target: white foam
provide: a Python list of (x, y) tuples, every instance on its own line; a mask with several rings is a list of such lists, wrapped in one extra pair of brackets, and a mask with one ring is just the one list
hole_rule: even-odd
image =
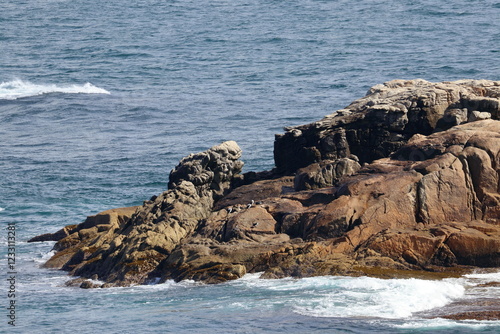
[(45, 262), (50, 259), (54, 254), (55, 256), (56, 251), (54, 250), (52, 250), (48, 252), (42, 255), (43, 256), (39, 259), (40, 261), (41, 262)]
[[(277, 306), (289, 308), (302, 315), (317, 317), (348, 318), (358, 317), (365, 318), (407, 319), (420, 312), (442, 307), (464, 297), (467, 293), (468, 279), (463, 278), (438, 280), (404, 279), (381, 279), (365, 277), (349, 277), (327, 276), (296, 279), (292, 278), (274, 279), (259, 279), (260, 274), (247, 274), (241, 279), (231, 282), (241, 291), (252, 291), (252, 295), (267, 296), (265, 300), (259, 299), (258, 307), (253, 301), (249, 300), (242, 302), (248, 308), (256, 307), (273, 309)], [(232, 304), (234, 308), (240, 304)]]
[(488, 282), (500, 281), (500, 272), (493, 272), (489, 273), (479, 273), (467, 274), (463, 276), (470, 279), (475, 279), (483, 281), (490, 281)]
[(244, 276), (237, 280), (238, 282), (242, 282), (246, 281), (248, 282), (255, 281), (259, 280), (262, 275), (265, 272), (260, 272), (256, 273), (246, 273)]
[(17, 79), (16, 80), (0, 83), (0, 100), (15, 100), (21, 98), (46, 94), (50, 93), (85, 94), (110, 94), (110, 92), (104, 89), (95, 86), (88, 82), (82, 85), (67, 85), (45, 84), (37, 84)]
[(206, 284), (190, 280), (184, 280), (180, 282), (176, 282), (173, 280), (167, 280), (159, 284), (160, 278), (155, 278), (155, 280), (149, 284), (141, 285), (135, 285), (128, 288), (132, 291), (140, 292), (145, 290), (156, 291), (162, 291), (169, 290), (177, 288), (189, 288), (199, 286), (203, 286)]
[[(387, 280), (365, 277), (354, 278), (338, 277), (315, 277), (315, 278), (271, 280), (263, 280), (261, 287), (269, 290), (286, 292), (290, 295), (294, 311), (303, 315), (318, 317), (372, 317), (394, 319), (401, 319), (410, 317), (415, 313), (443, 306), (463, 296), (465, 292), (465, 286), (458, 280), (446, 280), (436, 281), (413, 279), (393, 279)], [(258, 285), (257, 281), (252, 281), (252, 285)]]
[(441, 329), (449, 330), (452, 328), (469, 328), (475, 330), (479, 330), (488, 328), (492, 327), (496, 327), (500, 326), (500, 321), (494, 321), (462, 320), (458, 321), (445, 319), (441, 318), (436, 318), (434, 319), (427, 319), (411, 321), (400, 324), (394, 325), (394, 327), (409, 330), (407, 329), (443, 330)]
[(0, 212), (5, 211), (5, 208), (0, 207)]

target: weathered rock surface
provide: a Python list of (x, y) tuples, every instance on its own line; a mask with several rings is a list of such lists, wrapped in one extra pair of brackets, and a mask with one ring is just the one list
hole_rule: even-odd
[[(422, 80), (406, 81), (397, 80), (373, 87), (367, 96), (318, 122), (288, 129), (286, 134), (276, 136), (275, 149), (276, 168), (273, 172), (240, 174), (242, 166), (240, 149), (235, 142), (227, 142), (183, 159), (170, 175), (169, 190), (136, 208), (117, 211), (113, 223), (104, 219), (102, 223), (83, 223), (42, 238), (60, 238), (55, 247), (57, 252), (45, 266), (67, 270), (74, 275), (105, 281), (105, 286), (142, 284), (154, 279), (191, 279), (214, 283), (238, 278), (248, 272), (264, 272), (263, 277), (272, 278), (338, 274), (357, 275), (399, 276), (420, 271), (454, 273), (467, 266), (500, 267), (500, 120), (500, 82), (484, 81), (463, 81), (433, 84)], [(95, 287), (95, 281), (77, 281), (84, 287)]]
[(452, 82), (433, 83), (423, 80), (394, 80), (389, 82), (372, 87), (364, 98), (355, 101), (345, 108), (327, 116), (322, 120), (306, 125), (286, 128), (286, 133), (276, 136), (274, 152), (276, 167), (282, 173), (293, 173), (298, 169), (323, 160), (334, 160), (354, 155), (358, 157), (361, 164), (389, 156), (415, 134), (429, 135), (436, 130), (445, 130), (468, 121), (489, 118), (498, 119), (500, 108), (500, 87), (498, 82), (483, 80), (464, 80)]
[(205, 219), (211, 214), (214, 202), (227, 193), (233, 181), (238, 179), (243, 164), (239, 159), (242, 151), (235, 142), (229, 141), (213, 147), (205, 152), (194, 154), (182, 159), (180, 163), (170, 174), (169, 190), (138, 207), (127, 211), (121, 210), (116, 213), (128, 218), (111, 221), (99, 217), (107, 217), (108, 212), (101, 213), (77, 226), (75, 232), (57, 242), (54, 248), (59, 251), (44, 266), (67, 270), (74, 275), (86, 277), (94, 276), (113, 285), (125, 285), (146, 283), (158, 266), (182, 240), (192, 234), (198, 226), (199, 222)]
[[(89, 217), (83, 222), (77, 225), (70, 225), (51, 235), (51, 238), (45, 240), (57, 241), (53, 248), (58, 252), (48, 260), (43, 266), (47, 268), (71, 270), (73, 264), (70, 260), (79, 258), (83, 258), (85, 253), (89, 253), (101, 246), (113, 238), (114, 232), (120, 229), (131, 217), (138, 207), (121, 208), (108, 210)], [(33, 237), (29, 242), (40, 241)], [(93, 248), (88, 247), (91, 243)]]

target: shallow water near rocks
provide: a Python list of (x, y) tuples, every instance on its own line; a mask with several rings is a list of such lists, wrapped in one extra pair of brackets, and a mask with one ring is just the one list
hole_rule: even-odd
[[(494, 306), (500, 295), (499, 286), (480, 284), (500, 281), (499, 271), (437, 281), (413, 279), (384, 280), (372, 278), (321, 277), (304, 279), (261, 280), (253, 273), (240, 280), (219, 285), (201, 285), (191, 281), (139, 287), (87, 290), (65, 287), (66, 273), (39, 268), (49, 254), (53, 243), (25, 243), (32, 236), (55, 231), (65, 225), (81, 222), (85, 217), (110, 208), (137, 205), (166, 189), (168, 174), (183, 156), (204, 150), (224, 140), (236, 140), (244, 151), (245, 171), (259, 171), (273, 168), (273, 135), (282, 132), (282, 127), (313, 122), (363, 96), (370, 86), (396, 78), (447, 81), (465, 78), (499, 80), (500, 6), (496, 1), (406, 1), (364, 2), (313, 0), (271, 1), (167, 1), (145, 0), (128, 3), (122, 1), (6, 0), (0, 4), (0, 182), (0, 223), (16, 225), (16, 331), (27, 333), (86, 333), (98, 330), (104, 333), (221, 333), (255, 333), (276, 332), (299, 333), (415, 333), (498, 333), (499, 321), (453, 321), (433, 317), (474, 308), (474, 304)], [(2, 229), (0, 240), (3, 248), (0, 269), (7, 269), (8, 229)], [(5, 297), (0, 332), (13, 332), (7, 322)], [(4, 280), (0, 293), (6, 296), (8, 287)]]

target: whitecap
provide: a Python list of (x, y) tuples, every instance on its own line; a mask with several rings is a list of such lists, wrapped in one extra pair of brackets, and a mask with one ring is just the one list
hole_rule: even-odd
[(364, 277), (323, 276), (297, 279), (293, 278), (273, 279), (259, 279), (260, 274), (247, 274), (241, 279), (235, 281), (231, 284), (236, 286), (240, 285), (240, 289), (249, 289), (262, 296), (267, 296), (265, 305), (260, 304), (259, 307), (273, 307), (273, 305), (285, 305), (297, 313), (305, 316), (342, 318), (361, 317), (396, 319), (406, 319), (419, 312), (442, 307), (462, 298), (466, 294), (467, 280), (461, 279), (430, 280), (412, 279), (383, 279)]
[(17, 79), (16, 80), (0, 83), (0, 100), (14, 100), (22, 98), (41, 95), (51, 93), (83, 94), (110, 94), (110, 92), (104, 89), (95, 86), (88, 82), (82, 85), (67, 85), (45, 84), (37, 84)]
[(330, 287), (326, 283), (323, 288), (312, 288), (310, 297), (298, 300), (293, 309), (298, 313), (304, 315), (318, 317), (371, 317), (393, 319), (401, 319), (410, 317), (415, 313), (444, 306), (461, 297), (465, 294), (465, 287), (457, 280), (447, 280), (435, 281), (415, 279), (393, 279), (387, 280), (365, 277), (358, 278), (340, 279), (331, 278)]
[(5, 208), (0, 207), (0, 212), (5, 211)]

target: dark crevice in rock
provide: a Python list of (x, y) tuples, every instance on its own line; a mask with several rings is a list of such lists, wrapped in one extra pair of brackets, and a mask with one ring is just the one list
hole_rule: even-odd
[(358, 218), (354, 219), (354, 217), (356, 213), (356, 211), (354, 211), (354, 215), (350, 217), (347, 229), (346, 228), (345, 232), (348, 232), (361, 225), (362, 223), (361, 219)]
[(467, 185), (468, 192), (466, 195), (468, 198), (469, 205), (472, 210), (471, 210), (473, 217), (470, 218), (475, 219), (479, 219), (477, 212), (477, 195), (475, 189), (470, 172), (467, 160), (462, 156), (459, 157), (459, 158), (462, 164), (465, 177), (465, 181)]
[(417, 223), (421, 223), (425, 224), (426, 222), (425, 218), (426, 216), (423, 211), (424, 209), (422, 203), (425, 202), (422, 198), (423, 196), (421, 187), (420, 183), (417, 183), (416, 188), (416, 195), (415, 202), (416, 200), (415, 211), (415, 220)]

